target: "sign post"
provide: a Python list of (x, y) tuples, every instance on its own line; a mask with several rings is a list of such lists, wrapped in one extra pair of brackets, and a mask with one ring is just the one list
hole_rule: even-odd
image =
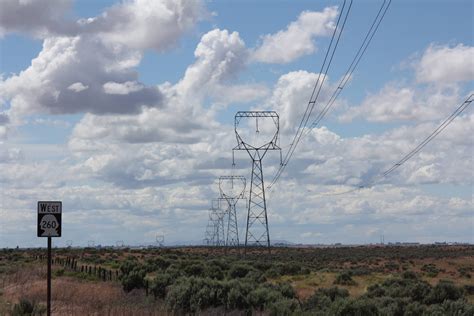
[(62, 201), (38, 201), (37, 209), (38, 215), (37, 237), (48, 237), (47, 246), (48, 244), (47, 256), (47, 316), (51, 316), (51, 272), (52, 254), (51, 256), (52, 237), (61, 237), (62, 219)]

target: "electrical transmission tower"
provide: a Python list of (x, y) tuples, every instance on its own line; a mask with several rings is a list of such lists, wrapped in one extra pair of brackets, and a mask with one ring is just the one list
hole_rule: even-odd
[(226, 240), (225, 241), (224, 219), (226, 212), (221, 209), (220, 200), (218, 199), (214, 199), (211, 204), (211, 208), (209, 210), (209, 221), (206, 230), (206, 234), (204, 240), (207, 245), (214, 246), (225, 246)]
[(164, 247), (164, 235), (162, 234), (157, 234), (156, 237), (156, 242), (158, 247), (160, 248)]
[(227, 229), (226, 243), (225, 243), (227, 247), (239, 247), (238, 226), (237, 216), (236, 209), (236, 205), (239, 199), (245, 199), (245, 195), (246, 181), (245, 177), (239, 176), (220, 176), (219, 179), (219, 188), (221, 199), (226, 201), (227, 207), (228, 224)]
[[(246, 231), (245, 247), (252, 246), (266, 246), (270, 252), (270, 239), (268, 226), (267, 209), (264, 184), (262, 161), (268, 151), (278, 150), (280, 153), (280, 164), (281, 162), (281, 149), (279, 145), (279, 117), (277, 113), (273, 111), (239, 111), (235, 116), (235, 131), (237, 142), (237, 146), (232, 150), (246, 150), (252, 161), (252, 169), (250, 190)], [(244, 132), (239, 132), (240, 125), (242, 120), (252, 121), (255, 119), (256, 128), (255, 133), (256, 139), (260, 135), (259, 122), (262, 129), (269, 138), (262, 141), (254, 140), (252, 144), (243, 138)]]

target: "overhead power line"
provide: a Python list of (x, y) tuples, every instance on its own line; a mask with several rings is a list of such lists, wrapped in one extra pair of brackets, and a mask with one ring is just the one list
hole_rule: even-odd
[(391, 3), (391, 0), (384, 0), (377, 13), (369, 29), (366, 34), (364, 39), (347, 70), (325, 106), (319, 113), (308, 129), (304, 130), (305, 125), (298, 138), (296, 144), (292, 143), (290, 149), (287, 154), (283, 163), (279, 168), (274, 178), (268, 188), (269, 189), (277, 182), (284, 170), (295, 150), (296, 146), (301, 140), (303, 138), (308, 135), (313, 128), (316, 127), (325, 116), (332, 106), (352, 76), (353, 73), (361, 60), (380, 25)]
[(352, 76), (361, 59), (368, 47), (379, 27), (391, 3), (391, 0), (388, 1), (384, 0), (376, 16), (363, 41), (347, 70), (325, 106), (316, 118), (312, 123), (310, 127), (305, 131), (303, 137), (304, 137), (310, 133), (312, 129), (316, 127), (325, 116), (332, 106)]
[[(344, 2), (340, 13), (328, 47), (316, 82), (314, 86), (303, 116), (289, 149), (286, 154), (284, 159), (267, 189), (270, 189), (279, 178), (289, 161), (292, 157), (295, 150), (300, 141), (304, 131), (304, 129), (307, 125), (315, 106), (330, 67), (341, 36), (343, 31), (352, 6), (352, 0), (350, 0), (348, 8), (346, 10), (346, 0)], [(343, 20), (340, 31), (338, 33), (338, 27), (342, 18)]]
[(389, 168), (375, 177), (370, 181), (353, 189), (346, 191), (335, 193), (321, 194), (325, 196), (330, 196), (341, 195), (351, 193), (360, 190), (360, 189), (372, 187), (374, 185), (382, 179), (386, 177), (393, 172), (411, 158), (419, 152), (439, 134), (458, 116), (474, 101), (474, 94), (471, 94), (461, 105), (456, 108), (454, 112), (450, 115), (428, 136), (417, 146), (414, 148), (398, 161)]

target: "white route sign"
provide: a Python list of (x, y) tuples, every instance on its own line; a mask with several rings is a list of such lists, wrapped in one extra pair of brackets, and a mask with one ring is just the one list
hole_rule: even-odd
[(38, 218), (37, 237), (61, 237), (62, 211), (62, 201), (38, 201), (38, 205), (37, 209), (38, 213)]

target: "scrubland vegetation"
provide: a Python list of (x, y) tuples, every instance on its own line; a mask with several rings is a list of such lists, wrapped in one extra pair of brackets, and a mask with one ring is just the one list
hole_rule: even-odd
[[(55, 258), (53, 286), (53, 315), (171, 315), (176, 314), (227, 315), (474, 315), (474, 283), (472, 277), (474, 270), (474, 246), (416, 246), (410, 247), (350, 247), (316, 249), (310, 248), (273, 248), (271, 254), (256, 250), (242, 256), (234, 250), (226, 254), (223, 249), (211, 248), (141, 249), (55, 249)], [(45, 250), (6, 250), (0, 251), (0, 315), (45, 315), (46, 263), (43, 257)]]

